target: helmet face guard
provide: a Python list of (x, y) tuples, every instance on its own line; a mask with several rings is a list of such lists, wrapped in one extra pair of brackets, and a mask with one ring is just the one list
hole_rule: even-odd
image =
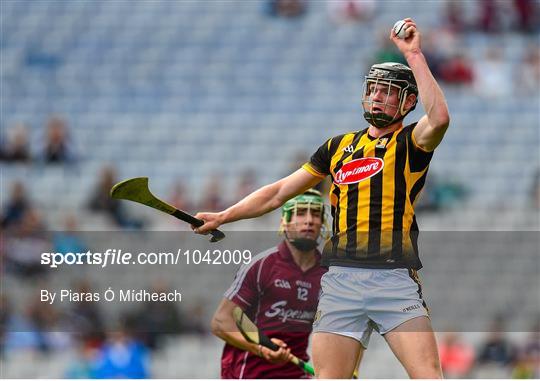
[[(405, 110), (405, 105), (408, 95), (413, 94), (417, 96), (418, 93), (415, 80), (411, 69), (404, 65), (396, 63), (385, 63), (372, 66), (369, 73), (365, 78), (363, 89), (362, 104), (364, 111), (364, 118), (372, 125), (377, 128), (384, 128), (391, 124), (401, 120), (411, 111), (415, 108), (417, 99), (409, 110)], [(374, 91), (380, 91), (386, 94), (386, 98), (378, 102), (373, 101)], [(389, 104), (390, 94), (392, 90), (397, 92), (397, 104)], [(373, 112), (373, 105), (375, 104), (382, 110), (378, 112)]]
[[(324, 216), (325, 208), (323, 199), (320, 193), (314, 189), (310, 189), (303, 194), (299, 195), (285, 203), (282, 208), (282, 220), (280, 229), (284, 234), (287, 240), (294, 246), (301, 251), (309, 251), (315, 249), (318, 244), (318, 240), (322, 235), (324, 223)], [(305, 209), (307, 213), (317, 212), (320, 216), (321, 220), (321, 234), (315, 239), (298, 236), (299, 229), (296, 222), (293, 222), (293, 216), (297, 215), (298, 211)]]

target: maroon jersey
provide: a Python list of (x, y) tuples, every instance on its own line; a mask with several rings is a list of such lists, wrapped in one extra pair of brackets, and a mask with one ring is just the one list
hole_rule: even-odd
[[(282, 242), (279, 246), (266, 251), (253, 258), (252, 262), (239, 270), (230, 288), (225, 292), (225, 297), (241, 307), (254, 323), (270, 338), (278, 338), (286, 342), (292, 353), (304, 361), (308, 361), (307, 346), (318, 303), (320, 288), (320, 279), (327, 270), (319, 265), (320, 256), (317, 252), (317, 264), (305, 272), (296, 264), (286, 243)], [(298, 367), (290, 363), (279, 365), (272, 364), (255, 355), (226, 344), (222, 356), (222, 378), (307, 378), (306, 374)]]

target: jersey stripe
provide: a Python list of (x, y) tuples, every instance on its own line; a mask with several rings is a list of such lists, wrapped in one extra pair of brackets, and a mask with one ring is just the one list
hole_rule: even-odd
[[(359, 196), (357, 202), (357, 245), (355, 258), (367, 257), (368, 237), (369, 211), (369, 201), (371, 197), (370, 190), (370, 182), (369, 180), (358, 183), (358, 188)], [(362, 148), (364, 157), (372, 155), (372, 148), (371, 141), (366, 128), (359, 144)]]
[[(346, 211), (347, 238), (345, 256), (355, 256), (357, 245), (357, 231), (356, 227), (358, 204), (358, 183), (349, 185), (347, 192), (347, 197), (349, 204), (349, 206)], [(362, 132), (364, 133), (357, 133), (352, 144), (355, 150), (355, 151), (351, 156), (351, 160), (354, 160), (363, 156), (363, 148), (356, 150), (362, 137), (367, 131)]]
[[(370, 178), (370, 189), (369, 222), (368, 256), (380, 254), (381, 228), (382, 198), (383, 184), (383, 173), (382, 171)], [(375, 157), (383, 158), (386, 151), (386, 149), (375, 147)]]
[(423, 188), (424, 185), (427, 177), (427, 168), (422, 174), (420, 178), (413, 186), (410, 193), (410, 203), (414, 205), (417, 197)]
[[(408, 157), (405, 130), (399, 133), (396, 138), (397, 142), (404, 143), (399, 145), (399, 152), (395, 152), (395, 156), (394, 185), (395, 189), (394, 194), (394, 211), (392, 231), (392, 259), (397, 260), (402, 256), (403, 226), (403, 212), (405, 208), (406, 194), (406, 190), (407, 186), (405, 178), (405, 168)], [(396, 150), (398, 150), (397, 145), (396, 143)]]
[(240, 289), (245, 278), (249, 270), (254, 266), (258, 264), (267, 257), (272, 254), (278, 251), (278, 247), (273, 247), (258, 254), (252, 259), (251, 263), (247, 264), (239, 269), (233, 282), (229, 288), (224, 295), (229, 300), (233, 298), (237, 294)]
[[(343, 160), (346, 156), (345, 148), (350, 145), (354, 137), (354, 133), (344, 134), (337, 147), (335, 154), (332, 158), (331, 165), (331, 170), (333, 177), (341, 168), (343, 164)], [(334, 218), (335, 224), (335, 231), (346, 231), (346, 223), (345, 219), (346, 215), (346, 210), (343, 217), (341, 215), (341, 208), (337, 208)], [(333, 192), (338, 204), (347, 204), (347, 194), (342, 194), (339, 187), (333, 186)], [(333, 251), (335, 256), (337, 253), (337, 249), (343, 247), (343, 241), (341, 236), (337, 235), (335, 240), (333, 240)]]

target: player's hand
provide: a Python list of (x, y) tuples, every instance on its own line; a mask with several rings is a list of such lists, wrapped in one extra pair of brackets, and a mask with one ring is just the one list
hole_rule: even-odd
[(278, 351), (273, 351), (265, 347), (262, 347), (261, 352), (263, 358), (267, 361), (273, 364), (281, 364), (289, 362), (293, 358), (289, 348), (287, 348), (287, 344), (283, 341), (279, 339), (275, 338), (271, 338), (271, 341), (278, 345), (280, 347)]
[(194, 217), (202, 220), (206, 223), (199, 227), (195, 227), (194, 225), (190, 225), (193, 231), (198, 234), (202, 234), (206, 235), (211, 231), (217, 229), (222, 223), (222, 217), (221, 213), (197, 213)]
[(419, 53), (421, 52), (421, 46), (420, 42), (421, 38), (420, 33), (417, 28), (416, 23), (410, 18), (405, 18), (406, 38), (401, 40), (395, 33), (391, 28), (390, 34), (390, 38), (405, 57), (410, 54)]

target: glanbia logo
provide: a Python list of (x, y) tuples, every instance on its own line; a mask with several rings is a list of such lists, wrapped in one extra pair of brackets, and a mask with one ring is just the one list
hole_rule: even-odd
[(367, 157), (353, 160), (343, 165), (341, 169), (335, 174), (334, 184), (339, 185), (354, 184), (360, 182), (373, 176), (380, 172), (384, 166), (384, 162), (381, 158), (373, 157)]

